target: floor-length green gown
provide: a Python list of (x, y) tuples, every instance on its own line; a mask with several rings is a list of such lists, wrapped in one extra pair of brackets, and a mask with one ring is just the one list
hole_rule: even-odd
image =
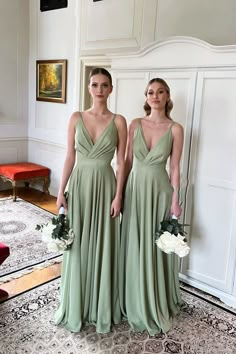
[(79, 332), (84, 324), (91, 323), (96, 325), (97, 333), (108, 333), (112, 323), (118, 323), (121, 319), (121, 314), (118, 290), (118, 265), (120, 242), (120, 227), (119, 217), (111, 218), (110, 213), (111, 203), (116, 193), (116, 179), (110, 163), (117, 145), (117, 129), (114, 121), (115, 116), (100, 136), (96, 143), (93, 142), (85, 126), (81, 115), (77, 122), (75, 135), (76, 165), (71, 176), (68, 189), (68, 216), (75, 234), (75, 238), (71, 249), (64, 252), (63, 258), (60, 297), (60, 304), (55, 316), (56, 325), (60, 323), (73, 332)]
[(121, 251), (119, 285), (121, 305), (123, 314), (127, 318), (130, 325), (134, 330), (139, 331), (147, 330), (151, 336), (161, 331), (165, 332), (170, 329), (174, 315), (178, 312), (182, 302), (179, 288), (178, 269), (178, 260), (176, 255), (163, 253), (154, 242), (154, 233), (160, 225), (161, 221), (169, 217), (173, 191), (166, 169), (167, 160), (171, 153), (172, 147), (172, 133), (171, 129), (173, 122), (151, 150), (147, 148), (142, 128), (141, 119), (139, 119), (139, 123), (134, 133), (133, 148), (133, 165), (126, 185), (121, 234)]

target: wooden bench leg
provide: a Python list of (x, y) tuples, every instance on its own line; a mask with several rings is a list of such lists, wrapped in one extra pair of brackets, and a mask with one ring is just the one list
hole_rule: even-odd
[(13, 195), (13, 200), (15, 203), (17, 196), (17, 194), (16, 181), (12, 181)]
[(46, 194), (50, 194), (49, 191), (49, 178), (47, 177), (44, 178), (43, 188), (43, 192)]

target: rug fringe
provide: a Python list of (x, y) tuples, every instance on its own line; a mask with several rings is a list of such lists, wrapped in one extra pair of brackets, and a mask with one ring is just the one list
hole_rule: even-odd
[(48, 267), (54, 264), (57, 264), (62, 262), (62, 256), (60, 256), (53, 259), (49, 260), (48, 260), (39, 264), (22, 270), (17, 272), (12, 273), (8, 275), (1, 277), (0, 278), (0, 285), (11, 281), (19, 278), (30, 273), (31, 273), (36, 270), (40, 270)]
[(13, 196), (8, 196), (10, 197), (6, 197), (0, 198), (0, 201), (11, 200), (13, 200)]

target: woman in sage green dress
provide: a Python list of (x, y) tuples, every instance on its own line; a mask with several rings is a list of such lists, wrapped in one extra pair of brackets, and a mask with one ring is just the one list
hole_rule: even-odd
[[(118, 323), (121, 319), (121, 313), (118, 289), (118, 267), (120, 244), (120, 222), (119, 217), (124, 179), (124, 158), (127, 134), (126, 122), (124, 118), (109, 111), (107, 107), (107, 99), (112, 90), (112, 81), (110, 73), (105, 68), (94, 68), (90, 73), (88, 89), (93, 101), (92, 107), (82, 113), (78, 112), (73, 113), (70, 119), (68, 130), (68, 140), (67, 153), (57, 200), (57, 207), (64, 206), (68, 214), (70, 225), (74, 232), (75, 238), (71, 249), (64, 252), (63, 258), (60, 297), (60, 304), (55, 316), (55, 323), (64, 325), (71, 332), (79, 332), (84, 324), (96, 324), (96, 331), (100, 333), (106, 333), (110, 331), (112, 323)], [(111, 165), (111, 161), (116, 150), (117, 165), (116, 179)], [(68, 180), (68, 206), (64, 196), (64, 193)]]
[[(119, 284), (121, 303), (123, 315), (127, 318), (130, 325), (135, 331), (147, 330), (151, 336), (161, 331), (165, 332), (170, 329), (173, 317), (178, 313), (181, 303), (178, 275), (178, 260), (174, 254), (166, 254), (159, 249), (154, 241), (154, 233), (160, 226), (161, 221), (168, 218), (173, 214), (179, 217), (181, 213), (181, 209), (178, 199), (178, 191), (180, 183), (180, 171), (179, 167), (183, 143), (183, 127), (171, 119), (169, 114), (173, 106), (168, 85), (163, 79), (155, 78), (149, 82), (145, 92), (146, 100), (144, 107), (147, 115), (142, 118), (135, 119), (130, 123), (126, 157), (126, 174), (129, 175), (126, 186), (121, 234), (121, 252)], [(166, 170), (166, 163), (170, 156), (170, 178)]]

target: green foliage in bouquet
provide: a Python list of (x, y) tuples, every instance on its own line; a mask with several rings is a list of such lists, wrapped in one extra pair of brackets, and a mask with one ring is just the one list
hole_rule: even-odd
[[(52, 239), (67, 240), (69, 240), (70, 236), (69, 235), (70, 228), (69, 225), (69, 221), (67, 216), (63, 214), (60, 214), (51, 218), (50, 222), (52, 226), (52, 230), (51, 235)], [(45, 224), (37, 224), (36, 226), (36, 230), (41, 231), (45, 228)]]
[[(67, 250), (71, 248), (74, 238), (74, 233), (72, 229), (70, 229), (69, 221), (68, 217), (64, 213), (64, 209), (65, 208), (61, 207), (57, 216), (53, 216), (49, 223), (44, 224), (36, 225), (36, 230), (41, 231), (42, 235), (42, 240), (48, 244), (48, 249), (54, 251), (63, 250)], [(67, 200), (67, 193), (64, 194)]]
[(184, 231), (184, 226), (188, 226), (188, 224), (181, 224), (177, 221), (179, 220), (174, 218), (169, 220), (164, 220), (160, 223), (161, 225), (160, 229), (155, 233), (155, 237), (158, 238), (166, 231), (170, 233), (170, 234), (174, 234), (176, 237), (179, 233), (182, 236), (186, 235), (188, 233)]

